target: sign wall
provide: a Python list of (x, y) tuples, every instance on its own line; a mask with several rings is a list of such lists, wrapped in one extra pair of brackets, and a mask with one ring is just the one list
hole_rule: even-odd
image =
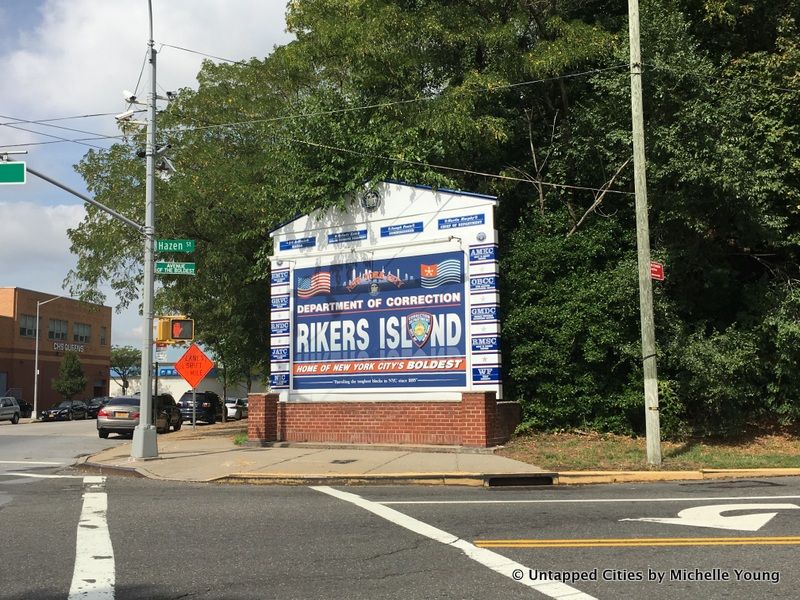
[(350, 399), (364, 392), (412, 400), (420, 394), (442, 399), (471, 390), (495, 390), (500, 398), (500, 322), (496, 234), (493, 223), (494, 197), (395, 184), (384, 184), (378, 192), (377, 209), (303, 217), (273, 232), (275, 253), (272, 258), (270, 331), (271, 341), (270, 388), (281, 393), (281, 400)]

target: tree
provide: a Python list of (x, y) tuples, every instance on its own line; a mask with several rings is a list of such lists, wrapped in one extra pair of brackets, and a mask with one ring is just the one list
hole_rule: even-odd
[(53, 389), (59, 393), (67, 400), (71, 400), (74, 395), (84, 390), (87, 380), (84, 374), (78, 354), (74, 352), (65, 352), (62, 362), (59, 369), (59, 374), (53, 383)]
[[(301, 212), (342, 205), (367, 181), (395, 179), (499, 195), (505, 391), (524, 404), (526, 423), (537, 428), (584, 427), (627, 432), (643, 427), (632, 182), (626, 9), (624, 3), (608, 0), (405, 0), (296, 0), (288, 4), (287, 24), (296, 39), (264, 59), (229, 65), (203, 64), (197, 91), (183, 90), (159, 118), (160, 143), (169, 143), (177, 173), (157, 183), (159, 234), (197, 239), (196, 278), (162, 276), (156, 302), (159, 309), (193, 316), (198, 337), (236, 375), (266, 370), (269, 352), (266, 322), (269, 311), (270, 230)], [(665, 429), (678, 432), (687, 424), (701, 432), (725, 431), (753, 419), (790, 419), (800, 417), (800, 361), (796, 283), (800, 278), (800, 132), (796, 78), (800, 68), (798, 0), (642, 0), (642, 38), (652, 253), (667, 265), (667, 280), (655, 288), (655, 306)], [(85, 220), (69, 233), (78, 262), (68, 281), (72, 293), (97, 301), (101, 284), (109, 283), (124, 303), (134, 300), (141, 282), (140, 239), (90, 206)], [(130, 131), (128, 140), (102, 152), (90, 151), (77, 168), (101, 203), (143, 221), (144, 162), (136, 156), (144, 134)]]
[(129, 386), (129, 378), (140, 375), (141, 369), (141, 350), (135, 348), (130, 346), (114, 346), (111, 350), (111, 361), (110, 368), (112, 378), (121, 386), (123, 395), (125, 395)]

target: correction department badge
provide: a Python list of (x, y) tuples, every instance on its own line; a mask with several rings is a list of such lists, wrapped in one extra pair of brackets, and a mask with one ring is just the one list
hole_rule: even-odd
[(416, 345), (421, 349), (427, 342), (431, 333), (433, 322), (433, 315), (426, 312), (417, 312), (407, 315), (407, 321), (408, 333)]

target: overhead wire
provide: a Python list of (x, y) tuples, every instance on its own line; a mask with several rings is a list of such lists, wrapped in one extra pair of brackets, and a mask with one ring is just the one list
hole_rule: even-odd
[(533, 179), (512, 176), (500, 174), (453, 167), (420, 161), (367, 153), (356, 150), (329, 145), (296, 138), (282, 138), (288, 141), (328, 150), (355, 155), (365, 158), (371, 158), (429, 168), (495, 179), (541, 185), (556, 188), (577, 190), (581, 191), (602, 192), (624, 195), (634, 195), (634, 192), (568, 184), (562, 184)]

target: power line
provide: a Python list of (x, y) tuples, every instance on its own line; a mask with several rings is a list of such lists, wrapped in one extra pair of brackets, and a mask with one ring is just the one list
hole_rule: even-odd
[[(109, 112), (107, 113), (94, 113), (62, 117), (33, 120), (16, 120), (6, 124), (12, 125), (21, 124), (44, 124), (58, 121), (73, 120), (88, 118), (111, 116), (117, 114), (116, 112)], [(4, 125), (7, 123), (0, 123), (0, 125)]]
[[(236, 127), (244, 125), (259, 124), (299, 119), (320, 116), (328, 116), (371, 109), (389, 108), (395, 106), (430, 101), (443, 98), (440, 96), (425, 96), (409, 99), (383, 102), (358, 106), (301, 113), (276, 117), (269, 117), (224, 123), (199, 126), (186, 126), (178, 128), (163, 128), (162, 131), (178, 132), (197, 131), (217, 128)], [(552, 77), (486, 87), (475, 87), (464, 91), (471, 93), (486, 92), (491, 93), (519, 87), (579, 77), (628, 67), (628, 65), (616, 65), (610, 67), (595, 69)]]
[[(680, 69), (676, 67), (662, 65), (648, 64), (646, 63), (642, 65), (655, 70), (693, 76), (697, 79), (712, 79), (725, 82), (734, 83), (743, 83), (738, 79), (714, 75), (700, 74), (691, 70)], [(755, 82), (746, 82), (745, 87), (754, 87), (790, 93), (799, 93), (800, 89), (796, 88), (789, 88), (767, 84), (763, 84)]]
[(533, 179), (524, 178), (486, 172), (464, 169), (420, 161), (392, 157), (367, 153), (356, 150), (338, 147), (296, 138), (280, 138), (285, 140), (313, 147), (350, 154), (366, 158), (371, 158), (393, 162), (397, 162), (429, 168), (443, 170), (488, 178), (542, 185), (555, 188), (577, 190), (581, 191), (602, 192), (633, 196), (633, 192), (567, 184), (562, 184)]
[(251, 64), (243, 61), (230, 59), (225, 58), (179, 46), (163, 43), (159, 46), (159, 51), (165, 47), (171, 48), (210, 58), (244, 66), (254, 66)]
[[(13, 125), (4, 124), (4, 126), (9, 127), (9, 128), (47, 137), (52, 138), (60, 142), (71, 142), (98, 149), (105, 149), (103, 147), (83, 141), (65, 138), (58, 136)], [(2, 147), (7, 148), (18, 146), (19, 145), (11, 145)], [(33, 144), (18, 144), (24, 146), (35, 145)]]
[(134, 96), (137, 95), (138, 91), (146, 64), (150, 51), (149, 46), (145, 52), (137, 81), (133, 92)]
[[(64, 126), (54, 125), (50, 123), (35, 123), (37, 122), (23, 120), (18, 118), (5, 115), (0, 115), (0, 118), (7, 119), (11, 119), (11, 121), (6, 123), (0, 123), (0, 126), (11, 126), (19, 124), (39, 124), (44, 126), (62, 130), (70, 131), (95, 136), (102, 135), (98, 133)], [(30, 129), (25, 131), (31, 131)]]

